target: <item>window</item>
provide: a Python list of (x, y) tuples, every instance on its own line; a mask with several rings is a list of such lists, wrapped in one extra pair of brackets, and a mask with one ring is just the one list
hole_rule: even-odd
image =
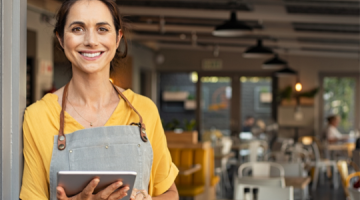
[(355, 77), (336, 77), (328, 76), (323, 78), (323, 124), (326, 125), (327, 123), (326, 118), (331, 115), (338, 115), (341, 119), (338, 128), (341, 133), (347, 134), (352, 131), (356, 128), (355, 120), (355, 116), (356, 104), (355, 106), (356, 98), (356, 85), (357, 81)]

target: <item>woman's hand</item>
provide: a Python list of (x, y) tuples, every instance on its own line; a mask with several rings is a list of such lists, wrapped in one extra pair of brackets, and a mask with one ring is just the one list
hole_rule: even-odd
[(135, 188), (134, 188), (132, 192), (132, 194), (130, 198), (130, 200), (152, 200), (152, 197), (148, 194), (146, 190), (139, 190)]
[(115, 191), (123, 185), (124, 184), (120, 181), (116, 182), (108, 186), (108, 187), (94, 195), (93, 194), (94, 190), (100, 181), (98, 178), (95, 178), (86, 186), (82, 192), (72, 197), (68, 198), (63, 188), (59, 186), (57, 188), (57, 199), (60, 200), (116, 200), (124, 198), (127, 194), (129, 188), (130, 187), (126, 186), (122, 188), (117, 191)]

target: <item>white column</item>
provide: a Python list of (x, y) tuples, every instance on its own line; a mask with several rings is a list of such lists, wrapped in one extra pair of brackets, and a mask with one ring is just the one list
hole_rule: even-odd
[(1, 172), (0, 177), (0, 199), (19, 199), (19, 195), (23, 168), (22, 143), (22, 122), (26, 101), (26, 12), (27, 0), (0, 0), (1, 14), (1, 25), (0, 56), (1, 64), (0, 71), (1, 75), (0, 80), (0, 108), (1, 112), (0, 129), (0, 151), (1, 161), (0, 168)]

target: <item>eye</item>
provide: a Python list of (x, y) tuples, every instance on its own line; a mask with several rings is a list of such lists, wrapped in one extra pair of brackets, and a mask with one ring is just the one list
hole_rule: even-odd
[(109, 30), (103, 27), (100, 27), (99, 30), (101, 32), (107, 32)]
[(80, 32), (84, 30), (80, 27), (76, 27), (71, 30), (74, 32)]

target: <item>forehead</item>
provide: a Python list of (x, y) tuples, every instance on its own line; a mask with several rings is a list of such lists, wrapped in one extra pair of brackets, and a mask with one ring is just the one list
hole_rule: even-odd
[(89, 24), (93, 23), (95, 24), (99, 22), (108, 22), (109, 24), (113, 24), (112, 15), (110, 11), (106, 5), (102, 2), (97, 0), (79, 0), (73, 4), (69, 11), (66, 24), (68, 24), (74, 21), (81, 21), (85, 23), (85, 24)]

